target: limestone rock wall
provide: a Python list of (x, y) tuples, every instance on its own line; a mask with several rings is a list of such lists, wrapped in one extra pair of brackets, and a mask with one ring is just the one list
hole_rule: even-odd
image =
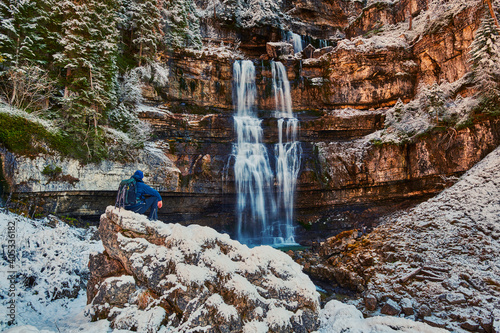
[[(292, 58), (285, 61), (292, 90), (293, 108), (297, 110), (314, 110), (325, 108), (353, 107), (363, 109), (375, 108), (392, 105), (399, 99), (407, 101), (413, 97), (417, 76), (418, 67), (405, 41), (402, 40), (388, 47), (379, 48), (363, 41), (354, 44), (348, 43), (318, 58), (304, 60)], [(232, 66), (234, 59), (197, 58), (179, 54), (168, 59), (172, 64), (169, 84), (160, 92), (172, 110), (189, 110), (190, 112), (204, 114), (214, 112), (233, 113), (232, 92)], [(271, 67), (268, 61), (255, 61), (257, 72), (256, 82), (258, 91), (258, 108), (262, 110), (274, 110), (275, 102), (272, 93), (272, 80)]]
[(479, 27), (483, 13), (479, 4), (478, 6), (464, 7), (457, 15), (448, 15), (439, 22), (429, 22), (428, 33), (424, 34), (413, 46), (414, 53), (418, 60), (420, 67), (418, 73), (418, 81), (427, 84), (440, 83), (446, 81), (453, 82), (464, 76), (470, 69), (469, 57), (468, 56), (469, 48), (474, 38), (474, 33)]

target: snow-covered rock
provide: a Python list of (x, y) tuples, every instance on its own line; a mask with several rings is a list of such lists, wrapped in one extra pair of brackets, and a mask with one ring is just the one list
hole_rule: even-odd
[[(88, 290), (94, 319), (109, 318), (114, 328), (129, 329), (145, 325), (139, 318), (146, 318), (155, 332), (159, 323), (176, 329), (180, 332), (205, 329), (212, 331), (275, 332), (310, 332), (316, 329), (318, 324), (319, 296), (314, 285), (298, 265), (285, 253), (267, 246), (249, 248), (210, 228), (193, 225), (187, 227), (148, 220), (143, 216), (127, 211), (109, 207), (102, 216), (99, 229), (105, 252), (91, 258), (90, 265), (92, 272)], [(118, 261), (124, 271), (118, 276), (104, 276), (99, 266), (94, 265), (94, 261)]]
[(331, 300), (325, 306), (321, 311), (321, 326), (317, 333), (330, 333), (334, 332), (355, 333), (365, 333), (369, 332), (386, 333), (404, 332), (421, 333), (443, 333), (448, 331), (441, 329), (432, 327), (423, 323), (417, 322), (403, 318), (378, 316), (364, 319), (363, 314), (352, 305), (348, 305), (335, 300)]
[[(79, 325), (89, 320), (81, 314), (85, 306), (85, 287), (89, 275), (88, 262), (90, 253), (103, 251), (101, 242), (95, 238), (96, 227), (84, 229), (72, 227), (54, 217), (34, 220), (0, 209), (0, 244), (1, 248), (0, 263), (0, 331), (6, 331), (14, 318), (16, 326), (10, 332), (57, 332), (57, 324), (62, 332), (69, 332), (68, 325), (61, 323), (70, 317), (72, 324)], [(15, 301), (15, 313), (8, 317), (8, 305)]]
[[(500, 263), (498, 256), (500, 248), (500, 146), (461, 177), (458, 182), (435, 197), (407, 212), (401, 212), (390, 217), (369, 235), (356, 238), (354, 242), (345, 242), (345, 233), (326, 241), (318, 253), (332, 256), (315, 259), (322, 264), (311, 265), (310, 273), (326, 272), (339, 284), (363, 291), (367, 298), (376, 296), (379, 303), (358, 300), (354, 303), (367, 314), (392, 313), (383, 309), (390, 301), (394, 308), (401, 307), (406, 315), (423, 321), (433, 326), (459, 331), (468, 327), (491, 331), (499, 317), (500, 297), (499, 287)], [(410, 312), (410, 305), (416, 310), (416, 315)]]

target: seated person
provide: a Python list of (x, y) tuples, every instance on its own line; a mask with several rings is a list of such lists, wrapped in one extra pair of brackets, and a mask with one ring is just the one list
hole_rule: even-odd
[(136, 180), (137, 202), (135, 205), (129, 206), (125, 206), (125, 209), (136, 212), (136, 213), (143, 214), (150, 210), (148, 217), (149, 220), (157, 220), (157, 213), (158, 209), (162, 207), (162, 198), (158, 192), (154, 189), (147, 185), (143, 181), (144, 176), (142, 171), (137, 170), (132, 177)]

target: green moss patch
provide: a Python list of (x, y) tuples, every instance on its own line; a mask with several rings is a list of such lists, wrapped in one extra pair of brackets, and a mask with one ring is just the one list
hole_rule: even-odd
[[(49, 131), (39, 124), (19, 116), (12, 115), (4, 113), (0, 113), (0, 144), (10, 151), (17, 154), (28, 156), (33, 156), (42, 153), (48, 153), (50, 148), (50, 150), (59, 152), (62, 156), (76, 159), (85, 163), (97, 161), (105, 157), (104, 144), (97, 140), (89, 140), (91, 146), (82, 145), (82, 142), (77, 139), (82, 136), (75, 133), (67, 133), (60, 130), (54, 133)], [(99, 153), (89, 157), (89, 148), (93, 151)]]

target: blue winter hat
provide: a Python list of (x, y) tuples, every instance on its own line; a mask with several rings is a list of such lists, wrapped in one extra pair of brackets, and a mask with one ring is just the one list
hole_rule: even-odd
[(137, 170), (134, 174), (133, 177), (138, 179), (141, 180), (143, 179), (144, 175), (142, 171), (141, 170)]

